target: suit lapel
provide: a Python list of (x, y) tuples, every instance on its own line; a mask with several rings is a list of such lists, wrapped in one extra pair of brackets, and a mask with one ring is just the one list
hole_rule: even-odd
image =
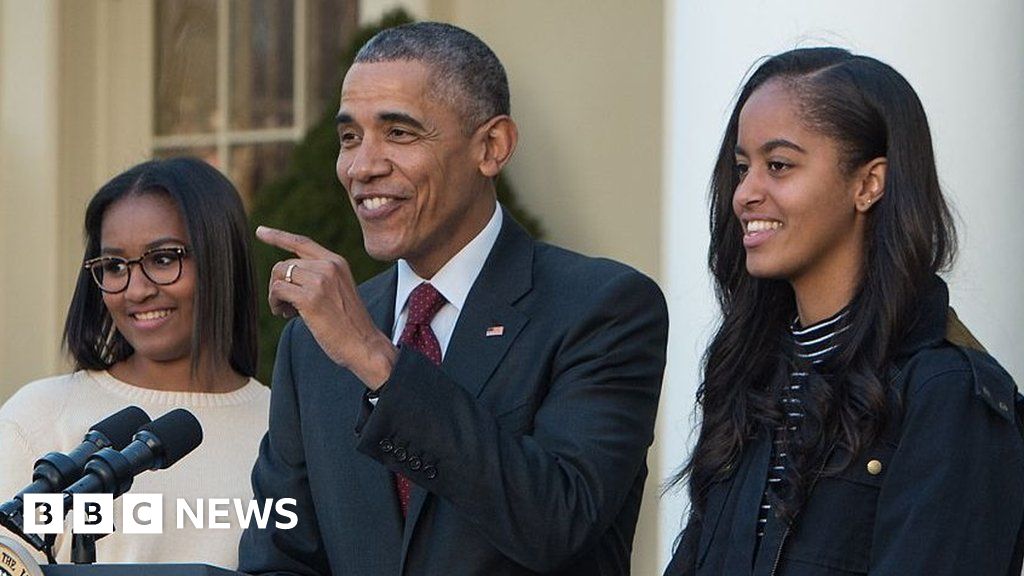
[[(485, 294), (470, 295), (460, 316), (449, 346), (449, 352), (444, 359), (443, 370), (475, 397), (479, 396), (487, 382), (528, 320), (526, 316), (505, 302)], [(500, 330), (501, 334), (488, 336), (488, 331), (494, 333)]]
[(488, 380), (528, 320), (528, 316), (511, 306), (532, 288), (533, 241), (506, 211), (501, 232), (468, 296), (457, 322), (442, 365), (444, 372), (475, 396), (479, 396)]
[[(494, 245), (461, 310), (442, 363), (442, 370), (475, 397), (479, 395), (520, 331), (527, 324), (528, 316), (511, 306), (531, 289), (532, 281), (533, 241), (508, 212), (504, 210), (502, 228)], [(402, 553), (403, 571), (412, 537), (430, 494), (417, 484), (413, 484), (405, 526)]]

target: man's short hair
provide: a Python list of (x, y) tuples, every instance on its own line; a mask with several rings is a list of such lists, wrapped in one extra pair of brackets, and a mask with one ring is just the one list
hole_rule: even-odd
[(356, 55), (354, 63), (368, 63), (398, 61), (418, 61), (428, 66), (432, 72), (432, 92), (459, 112), (463, 119), (467, 132), (471, 132), (492, 117), (510, 114), (510, 98), (506, 72), (494, 52), (474, 34), (455, 26), (436, 22), (419, 22), (383, 30), (371, 38)]

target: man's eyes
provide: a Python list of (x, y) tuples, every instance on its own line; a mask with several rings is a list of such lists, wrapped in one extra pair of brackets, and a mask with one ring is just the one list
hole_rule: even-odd
[[(386, 135), (388, 140), (401, 143), (410, 142), (418, 138), (418, 136), (414, 131), (399, 127), (393, 127), (388, 129)], [(345, 130), (340, 133), (339, 138), (342, 145), (346, 147), (350, 147), (361, 143), (362, 137), (359, 133), (349, 130)]]
[(360, 138), (359, 134), (354, 131), (350, 130), (344, 130), (339, 134), (340, 141), (343, 146), (350, 146), (355, 144), (359, 142)]
[(393, 127), (388, 130), (388, 138), (397, 142), (408, 142), (417, 138), (417, 135), (411, 131), (401, 127)]

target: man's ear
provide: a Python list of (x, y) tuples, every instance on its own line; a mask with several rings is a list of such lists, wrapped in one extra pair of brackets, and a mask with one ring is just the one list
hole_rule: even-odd
[(857, 212), (866, 213), (884, 196), (887, 166), (887, 158), (879, 157), (868, 162), (857, 171), (857, 178), (858, 186), (855, 191), (854, 202)]
[(496, 177), (501, 170), (511, 158), (518, 142), (518, 132), (515, 122), (507, 115), (499, 115), (491, 119), (478, 129), (477, 134), (480, 139), (482, 154), (480, 158), (479, 169), (484, 176), (490, 178)]

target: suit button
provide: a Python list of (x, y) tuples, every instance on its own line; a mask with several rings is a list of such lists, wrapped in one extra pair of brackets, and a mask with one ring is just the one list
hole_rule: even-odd
[(407, 465), (409, 469), (413, 471), (419, 471), (422, 467), (422, 461), (419, 457), (415, 456), (411, 456), (408, 460)]
[(407, 450), (403, 447), (398, 447), (394, 449), (394, 456), (397, 461), (403, 462), (407, 459), (408, 455)]
[(873, 475), (877, 475), (882, 472), (883, 464), (878, 460), (874, 459), (867, 462), (867, 470), (869, 474)]
[(437, 474), (437, 470), (435, 466), (431, 465), (427, 465), (423, 467), (423, 472), (427, 479), (432, 479), (436, 478)]
[(394, 445), (390, 439), (384, 439), (379, 442), (379, 446), (381, 450), (385, 453), (389, 453), (394, 449)]

